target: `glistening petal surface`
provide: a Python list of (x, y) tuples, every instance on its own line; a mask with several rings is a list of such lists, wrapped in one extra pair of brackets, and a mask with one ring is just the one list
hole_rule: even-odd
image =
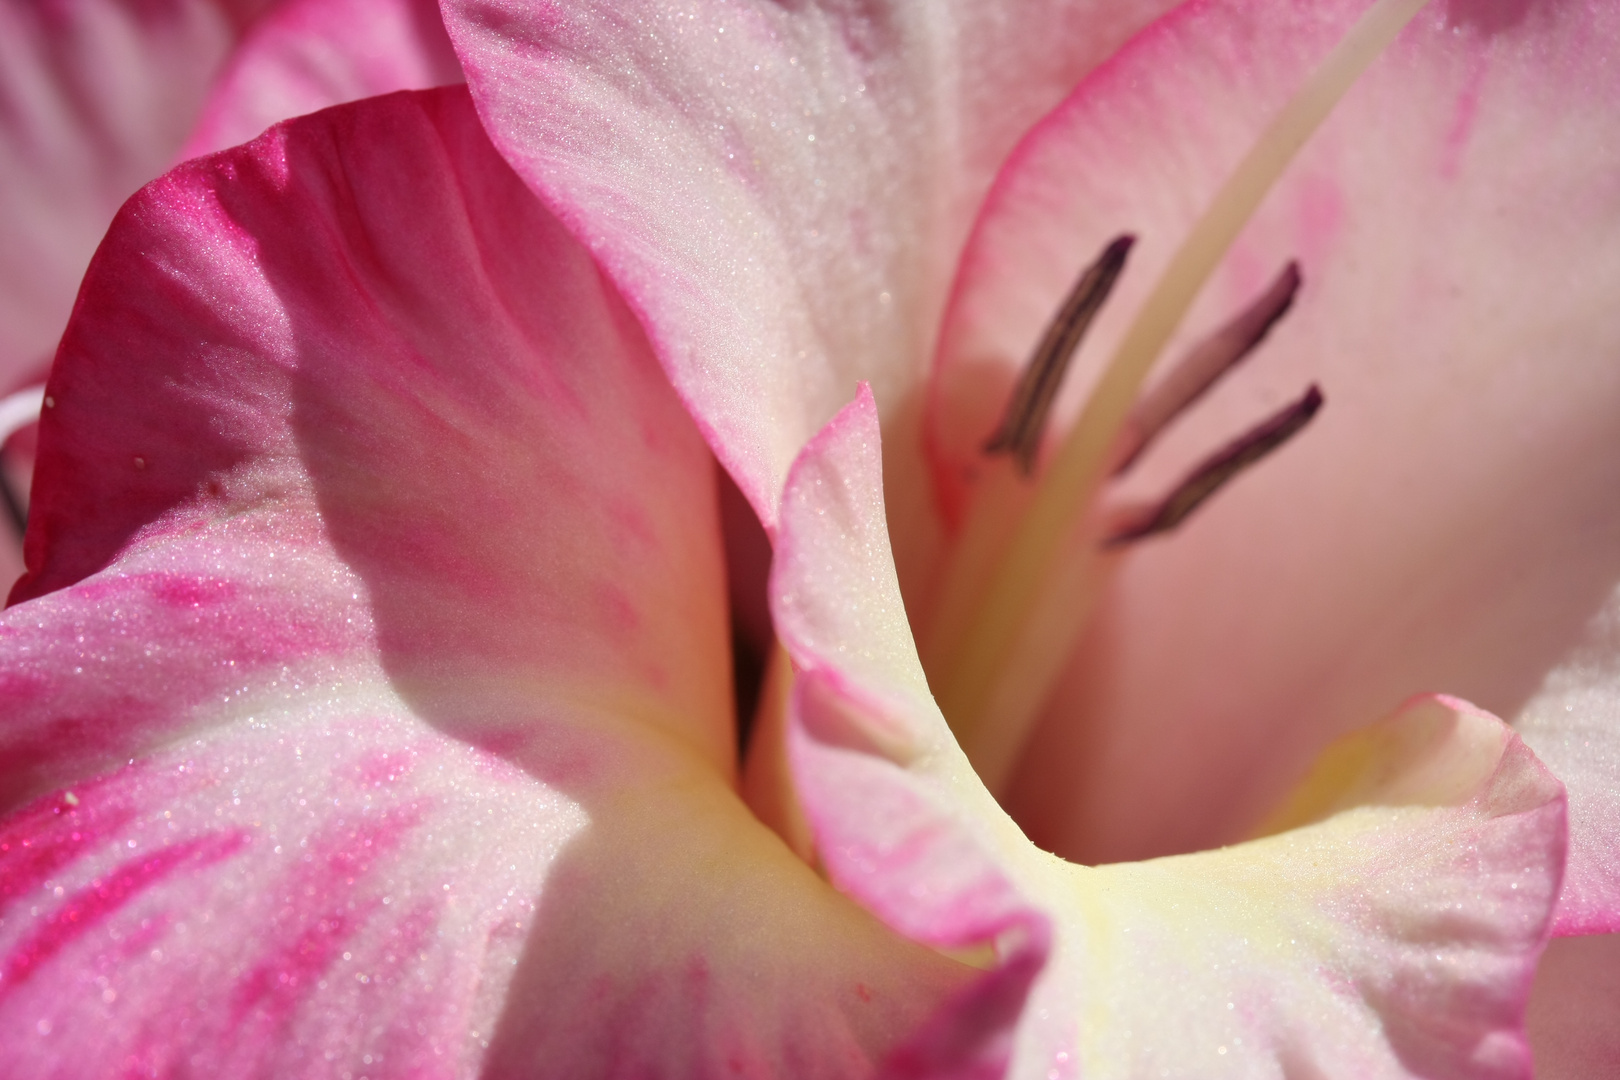
[(772, 3), (544, 2), (449, 0), (445, 18), (486, 123), (503, 154), (599, 259), (646, 326), (661, 361), (714, 448), (768, 526), (773, 528), (781, 482), (798, 448), (868, 379), (890, 415), (913, 407), (955, 261), (976, 206), (1008, 147), (1087, 70), (1168, 4), (1161, 0), (1044, 0), (1010, 12), (996, 3)]
[(0, 615), (5, 820), (0, 821), (0, 1031), (10, 1076), (65, 1078), (131, 1074), (267, 1077), (576, 1077), (614, 1070), (842, 1076), (865, 1071), (959, 981), (953, 964), (896, 937), (821, 882), (750, 816), (733, 792), (730, 678), (712, 460), (613, 289), (488, 144), (464, 88), (370, 99), (277, 126), (253, 144), (181, 166), (127, 204), (94, 261), (50, 384), (24, 600)]
[[(1042, 845), (1090, 863), (1186, 851), (1239, 838), (1323, 745), (1421, 691), (1446, 690), (1513, 719), (1609, 595), (1620, 572), (1620, 462), (1612, 419), (1620, 405), (1620, 326), (1609, 299), (1620, 289), (1620, 127), (1612, 103), (1620, 89), (1620, 12), (1604, 3), (1499, 4), (1459, 0), (1427, 7), (1352, 89), (1274, 189), (1201, 296), (1165, 360), (1242, 309), (1291, 258), (1305, 278), (1296, 303), (1253, 358), (1206, 397), (1134, 471), (1128, 493), (1163, 493), (1195, 460), (1317, 382), (1328, 404), (1297, 442), (1232, 485), (1170, 537), (1144, 543), (1128, 557), (1010, 785), (1012, 811)], [(1130, 267), (1077, 362), (1080, 393), (1193, 220), (1266, 124), (1367, 5), (1246, 1), (1191, 4), (1156, 25), (1091, 78), (1014, 154), (969, 248), (943, 339), (940, 406), (955, 418), (937, 428), (969, 450), (971, 404), (995, 396), (964, 375), (1018, 362), (1081, 262), (1119, 230), (1140, 236)], [(1586, 785), (1570, 775), (1577, 864), (1586, 848)]]
[(789, 475), (772, 586), (778, 629), (798, 669), (790, 752), (820, 853), (833, 879), (906, 934), (942, 947), (993, 946), (998, 961), (963, 1002), (959, 1022), (934, 1029), (910, 1048), (911, 1062), (930, 1063), (936, 1048), (973, 1047), (982, 1074), (1014, 1077), (1183, 1075), (1211, 1077), (1530, 1077), (1523, 1013), (1535, 964), (1546, 942), (1565, 852), (1563, 788), (1501, 722), (1452, 699), (1421, 698), (1330, 752), (1266, 839), (1198, 855), (1095, 868), (1070, 865), (1029, 845), (979, 784), (926, 692), (900, 611), (899, 589), (885, 538), (876, 409), (864, 394), (812, 441)]

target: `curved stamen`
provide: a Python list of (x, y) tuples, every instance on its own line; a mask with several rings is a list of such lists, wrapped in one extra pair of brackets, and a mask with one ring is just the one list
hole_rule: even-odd
[(38, 420), (45, 401), (43, 385), (22, 390), (0, 399), (0, 506), (19, 538), (25, 534), (27, 517), (26, 506), (21, 492), (13, 489), (3, 458), (3, 446), (13, 433)]
[(1021, 375), (999, 427), (983, 447), (986, 453), (1010, 452), (1025, 477), (1032, 472), (1035, 456), (1057, 393), (1073, 355), (1121, 273), (1136, 237), (1125, 233), (1109, 243), (1095, 261), (1083, 271), (1047, 329)]
[(26, 536), (27, 514), (19, 493), (13, 491), (11, 484), (4, 471), (3, 461), (0, 461), (0, 506), (19, 540)]
[(1115, 547), (1173, 530), (1222, 487), (1240, 473), (1269, 455), (1299, 433), (1318, 412), (1324, 401), (1321, 391), (1314, 383), (1300, 399), (1286, 406), (1203, 461), (1161, 501), (1145, 512), (1131, 515), (1129, 522), (1110, 534), (1104, 542), (1104, 547)]
[(1290, 261), (1268, 289), (1240, 314), (1189, 351), (1166, 376), (1139, 398), (1125, 422), (1115, 451), (1121, 458), (1112, 475), (1120, 476), (1134, 464), (1169, 423), (1188, 408), (1257, 347), (1291, 306), (1302, 280), (1298, 261)]

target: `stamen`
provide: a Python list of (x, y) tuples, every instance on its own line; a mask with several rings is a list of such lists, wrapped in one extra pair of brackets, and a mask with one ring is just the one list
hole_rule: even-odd
[(26, 535), (27, 515), (20, 494), (14, 491), (5, 473), (3, 452), (0, 452), (0, 505), (19, 539)]
[(39, 420), (45, 400), (44, 385), (38, 385), (0, 398), (0, 444), (4, 443), (15, 432)]
[(1099, 590), (1103, 561), (1112, 554), (1085, 539), (1100, 537), (1091, 509), (1114, 456), (1113, 449), (1142, 382), (1196, 296), (1279, 177), (1358, 77), (1429, 0), (1375, 0), (1262, 134), (1196, 222), (1139, 311), (1081, 413), (1038, 482), (1031, 501), (990, 573), (975, 579), (975, 599), (963, 601), (968, 614), (938, 636), (936, 697), (976, 769), (993, 792), (999, 789), (1022, 750), (1038, 710), (1074, 644)]
[(1117, 476), (1126, 472), (1173, 419), (1184, 411), (1263, 342), (1273, 325), (1289, 310), (1302, 280), (1298, 262), (1291, 261), (1261, 296), (1236, 317), (1192, 349), (1164, 379), (1138, 399), (1122, 429), (1116, 452), (1122, 457), (1113, 474)]
[(34, 386), (0, 399), (0, 507), (20, 537), (25, 534), (27, 514), (24, 501), (20, 492), (13, 489), (8, 477), (3, 455), (3, 447), (12, 434), (39, 419), (45, 398), (43, 386)]
[(1167, 497), (1146, 513), (1132, 516), (1137, 520), (1108, 536), (1104, 547), (1117, 547), (1174, 529), (1226, 483), (1282, 446), (1306, 426), (1324, 404), (1324, 396), (1314, 383), (1299, 400), (1290, 404), (1208, 458), (1191, 472)]
[(1135, 237), (1125, 233), (1109, 243), (1095, 261), (1082, 272), (1025, 366), (1000, 425), (984, 446), (985, 453), (1008, 452), (1015, 458), (1023, 475), (1029, 476), (1055, 397), (1072, 357), (1122, 271)]

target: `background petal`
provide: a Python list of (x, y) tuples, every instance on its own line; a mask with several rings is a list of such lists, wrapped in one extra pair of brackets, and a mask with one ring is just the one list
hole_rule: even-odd
[(492, 137), (517, 170), (600, 260), (647, 328), (661, 361), (717, 453), (768, 526), (774, 527), (780, 485), (797, 450), (868, 379), (888, 415), (914, 423), (917, 390), (958, 251), (982, 193), (1014, 140), (1083, 74), (1168, 3), (1162, 0), (1042, 2), (1013, 12), (994, 4), (801, 4), (520, 3), (515, 0), (451, 0), (446, 21)]
[(224, 6), (205, 0), (70, 0), (60, 3), (8, 0), (0, 6), (0, 394), (15, 389), (21, 380), (42, 374), (65, 324), (83, 270), (118, 206), (139, 187), (169, 166), (200, 111), (208, 88), (236, 39), (239, 24)]
[(959, 983), (955, 964), (896, 937), (823, 884), (752, 817), (733, 792), (727, 630), (712, 460), (611, 286), (489, 146), (463, 88), (372, 99), (279, 126), (251, 145), (183, 165), (129, 202), (97, 255), (49, 385), (25, 596), (0, 617), (4, 823), (0, 823), (0, 1034), (15, 1076), (169, 1075), (375, 1077), (600, 1075), (615, 1068), (840, 1076), (865, 1069)]
[(246, 35), (209, 97), (208, 103), (179, 156), (185, 159), (248, 141), (275, 122), (360, 98), (406, 89), (422, 89), (464, 82), (434, 0), (283, 0)]
[[(41, 4), (17, 0), (0, 8), (0, 259), (0, 396), (15, 386), (43, 381), (86, 263), (120, 203), (139, 186), (176, 161), (244, 141), (278, 120), (373, 94), (459, 82), (462, 78), (433, 0), (256, 0), (240, 3), (104, 0)], [(33, 462), (30, 448), (8, 446), (2, 463), (16, 499), (25, 503)], [(21, 555), (7, 525), (0, 530), (0, 584), (10, 589)]]
[(1539, 965), (1529, 1011), (1529, 1026), (1538, 1080), (1598, 1080), (1613, 1072), (1613, 1063), (1620, 1058), (1620, 937), (1605, 935), (1553, 940)]

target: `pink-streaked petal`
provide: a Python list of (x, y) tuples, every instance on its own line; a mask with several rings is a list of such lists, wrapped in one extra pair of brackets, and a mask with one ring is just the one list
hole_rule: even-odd
[(1620, 1061), (1620, 936), (1606, 935), (1552, 941), (1538, 968), (1529, 1008), (1529, 1034), (1535, 1058), (1537, 1080), (1606, 1080), (1613, 1075), (1616, 1061)]
[[(213, 517), (286, 501), (288, 525), (323, 534), (371, 585), (369, 604), (387, 614), (379, 632), (402, 677), (554, 683), (565, 668), (578, 693), (600, 688), (689, 738), (718, 764), (732, 760), (723, 570), (714, 540), (714, 486), (701, 443), (645, 358), (641, 333), (591, 263), (491, 150), (462, 90), (348, 110), (324, 123), (282, 128), (238, 155), (186, 164), (147, 188), (125, 208), (86, 276), (84, 298), (48, 385), (28, 543), (30, 569), (12, 599), (37, 597), (106, 567), (135, 541), (184, 532)], [(588, 490), (564, 528), (549, 503)], [(541, 657), (549, 675), (524, 674)]]
[(0, 825), (0, 1016), (12, 1076), (90, 1077), (116, 1066), (133, 1075), (168, 1075), (182, 1067), (217, 1076), (332, 1076), (369, 1070), (376, 1076), (465, 1075), (474, 1072), (493, 1033), (548, 873), (592, 819), (576, 799), (497, 758), (442, 735), (379, 692), (386, 682), (374, 676), (358, 700), (323, 707), (295, 696), (257, 705), (250, 721), (205, 733), (104, 776), (89, 778), (23, 808)]
[(118, 206), (141, 185), (168, 168), (200, 111), (207, 91), (235, 39), (239, 27), (232, 14), (210, 0), (67, 0), (57, 3), (9, 0), (0, 4), (0, 393), (47, 364), (66, 321), (83, 270)]
[(866, 1072), (963, 981), (956, 964), (894, 935), (822, 882), (749, 814), (733, 789), (729, 658), (713, 462), (630, 316), (593, 263), (494, 152), (460, 88), (376, 98), (279, 125), (254, 143), (181, 166), (130, 201), (95, 258), (50, 383), (30, 540), (34, 572), (0, 620), (0, 776), (0, 1039), (19, 1078), (160, 1075), (347, 1077), (572, 1077), (665, 1068), (688, 1074), (841, 1076)]
[(445, 18), (491, 134), (509, 160), (602, 263), (647, 327), (659, 357), (712, 445), (769, 528), (774, 526), (780, 485), (797, 450), (868, 379), (888, 415), (904, 411), (923, 374), (954, 263), (974, 210), (1008, 147), (1083, 74), (1167, 3), (1058, 0), (1023, 7), (1014, 19), (995, 4), (713, 3), (680, 8), (645, 0), (532, 4), (509, 0), (451, 0)]
[(978, 783), (932, 704), (905, 627), (885, 529), (876, 408), (864, 393), (806, 447), (785, 490), (772, 592), (779, 633), (799, 669), (791, 715), (790, 754), (821, 857), (833, 879), (900, 931), (936, 946), (991, 949), (992, 968), (958, 1003), (957, 1023), (924, 1032), (899, 1060), (929, 1062), (939, 1054), (968, 1058), (979, 1075), (1014, 1078), (1152, 1076), (1529, 1077), (1523, 1014), (1536, 962), (1546, 942), (1563, 866), (1566, 830), (1564, 789), (1507, 726), (1454, 699), (1422, 698), (1328, 753), (1276, 824), (1286, 831), (1228, 849), (1143, 863), (1090, 868), (1066, 863), (1031, 846)]
[[(330, 555), (319, 529), (285, 504), (141, 544), (105, 574), (9, 610), (3, 638), (7, 696), (52, 723), (30, 744), (4, 746), (8, 777), (79, 776), (0, 824), (0, 1032), (21, 1076), (96, 1077), (104, 1061), (130, 1061), (157, 1075), (193, 1062), (213, 1076), (576, 1076), (684, 1062), (699, 1076), (763, 1069), (810, 1076), (862, 1074), (958, 982), (951, 964), (896, 939), (825, 887), (750, 816), (712, 764), (603, 695), (568, 693), (571, 671), (539, 671), (556, 682), (490, 704), (503, 688), (462, 681), (448, 696), (392, 670), (380, 614), (361, 599), (372, 585)], [(155, 729), (185, 736), (107, 775), (92, 776), (82, 763), (142, 749)], [(556, 519), (575, 508), (557, 497), (547, 504)]]
[(425, 89), (464, 81), (434, 0), (285, 0), (252, 28), (231, 59), (180, 156), (192, 157), (248, 141), (275, 122), (360, 98), (407, 89)]
[(530, 754), (489, 753), (446, 735), (374, 677), (318, 684), (258, 705), (245, 721), (199, 734), (109, 775), (78, 782), (22, 809), (0, 826), (0, 1018), (11, 1077), (100, 1077), (109, 1061), (155, 1076), (187, 1067), (213, 1076), (566, 1077), (680, 1065), (697, 1075), (768, 1073), (831, 1077), (863, 1074), (955, 981), (949, 964), (899, 940), (823, 885), (749, 816), (704, 762), (639, 737), (615, 738), (610, 717), (547, 703), (532, 719)]
[[(1169, 357), (1243, 308), (1291, 258), (1300, 260), (1304, 282), (1294, 306), (1252, 359), (1215, 389), (1135, 469), (1123, 495), (1163, 493), (1194, 462), (1316, 381), (1328, 403), (1302, 437), (1230, 486), (1175, 534), (1142, 544), (1127, 558), (1010, 784), (1009, 807), (1040, 844), (1095, 863), (1199, 849), (1241, 836), (1323, 745), (1418, 692), (1447, 690), (1513, 719), (1620, 578), (1620, 459), (1612, 419), (1620, 408), (1620, 328), (1610, 300), (1620, 289), (1620, 112), (1620, 10), (1596, 3), (1512, 5), (1461, 2), (1430, 5), (1355, 86), (1271, 193), (1193, 309)], [(1082, 261), (1121, 229), (1141, 237), (1121, 285), (1077, 361), (1076, 393), (1097, 370), (1176, 244), (1263, 128), (1366, 4), (1235, 0), (1189, 5), (1153, 27), (1085, 83), (1012, 158), (965, 259), (958, 309), (943, 331), (961, 378), (941, 391), (956, 410), (990, 393), (964, 375), (1018, 362)]]

